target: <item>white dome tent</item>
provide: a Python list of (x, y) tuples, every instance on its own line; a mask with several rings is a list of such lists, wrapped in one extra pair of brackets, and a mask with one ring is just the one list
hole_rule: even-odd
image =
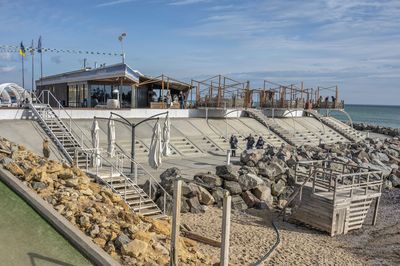
[(2, 83), (4, 84), (0, 84), (0, 106), (15, 107), (16, 107), (20, 106), (22, 102), (26, 99), (30, 101), (32, 100), (31, 93), (20, 86), (14, 83)]

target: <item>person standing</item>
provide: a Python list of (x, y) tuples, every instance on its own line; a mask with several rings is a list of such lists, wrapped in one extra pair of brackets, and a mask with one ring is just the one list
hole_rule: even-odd
[(166, 100), (167, 108), (170, 108), (172, 105), (172, 98), (169, 90), (167, 93)]
[(256, 149), (264, 149), (264, 145), (265, 143), (262, 137), (263, 136), (259, 136), (258, 140), (256, 144)]
[(247, 138), (244, 139), (247, 141), (246, 149), (248, 150), (253, 149), (255, 142), (254, 138), (251, 133)]
[(178, 97), (181, 109), (184, 109), (184, 96), (182, 91), (181, 90)]
[(230, 138), (230, 142), (229, 140), (231, 151), (231, 155), (234, 157), (236, 157), (236, 150), (238, 146), (238, 140), (236, 136), (232, 134)]

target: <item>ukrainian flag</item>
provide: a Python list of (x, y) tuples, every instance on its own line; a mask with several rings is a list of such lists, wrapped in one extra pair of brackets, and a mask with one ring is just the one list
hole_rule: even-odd
[(24, 57), (26, 56), (26, 51), (24, 46), (22, 42), (20, 44), (19, 54)]

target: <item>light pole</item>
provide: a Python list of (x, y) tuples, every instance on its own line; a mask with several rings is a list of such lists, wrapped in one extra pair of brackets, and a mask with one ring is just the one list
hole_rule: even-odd
[(125, 63), (125, 55), (123, 45), (123, 41), (126, 36), (126, 33), (122, 33), (118, 38), (118, 40), (119, 40), (121, 44), (122, 58), (122, 63)]

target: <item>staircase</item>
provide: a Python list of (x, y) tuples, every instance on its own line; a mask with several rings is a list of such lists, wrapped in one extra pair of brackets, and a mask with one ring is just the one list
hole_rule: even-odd
[(337, 131), (343, 135), (347, 138), (355, 142), (358, 142), (366, 138), (365, 137), (362, 133), (361, 133), (351, 127), (332, 117), (325, 117), (321, 116), (321, 119), (323, 123)]
[[(92, 158), (95, 150), (90, 147), (91, 139), (85, 133), (73, 120), (51, 92), (42, 90), (42, 94), (37, 97), (36, 103), (29, 103), (28, 107), (39, 124), (51, 140), (53, 141), (63, 154), (70, 164), (75, 164), (81, 168), (98, 182), (109, 188), (115, 193), (121, 196), (133, 212), (154, 218), (162, 218), (166, 217), (164, 212), (160, 209), (152, 199), (151, 194), (151, 188), (149, 192), (150, 196), (134, 182), (131, 179), (128, 174), (124, 173), (124, 161), (127, 160), (129, 165), (133, 162), (138, 169), (146, 173), (147, 180), (150, 180), (150, 186), (158, 186), (157, 189), (164, 192), (164, 203), (169, 195), (147, 170), (120, 150), (114, 158), (107, 158), (101, 153), (97, 155), (101, 162), (93, 167)], [(69, 127), (64, 123), (50, 105), (50, 101), (58, 105), (58, 113), (63, 112), (69, 119)], [(72, 128), (72, 123), (80, 134), (77, 134)]]
[(247, 112), (249, 116), (255, 119), (265, 126), (271, 131), (273, 132), (289, 144), (293, 146), (297, 146), (296, 145), (288, 136), (292, 134), (277, 123), (273, 120), (269, 119), (267, 122), (267, 118), (262, 112), (262, 111), (255, 109), (246, 109), (245, 111)]
[(360, 229), (362, 226), (364, 222), (371, 204), (373, 199), (371, 198), (363, 198), (365, 199), (355, 200), (351, 201), (350, 206), (347, 210), (346, 217), (344, 232), (345, 233), (346, 233), (351, 230)]
[(79, 166), (85, 165), (88, 160), (88, 153), (82, 152), (83, 148), (74, 136), (71, 131), (63, 122), (57, 115), (53, 109), (49, 104), (37, 103), (29, 103), (29, 107), (32, 112), (34, 117), (38, 122), (41, 127), (49, 137), (56, 145), (63, 154), (70, 164), (75, 163)]

